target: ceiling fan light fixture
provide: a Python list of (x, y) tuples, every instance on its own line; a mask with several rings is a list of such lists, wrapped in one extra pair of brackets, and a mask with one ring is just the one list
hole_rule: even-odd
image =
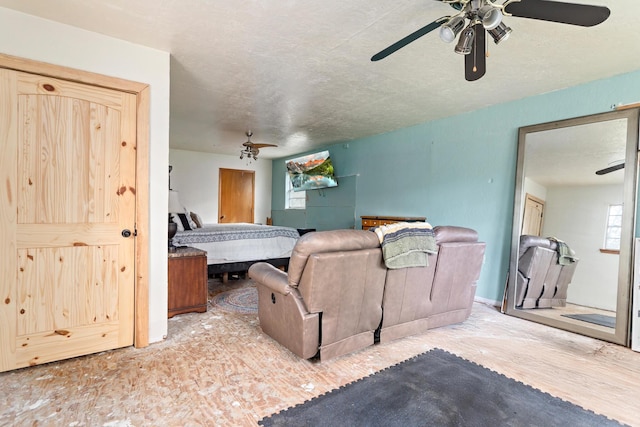
[(506, 25), (502, 21), (498, 26), (493, 29), (487, 31), (493, 39), (495, 44), (498, 44), (503, 41), (508, 39), (512, 31), (512, 29)]
[(471, 53), (473, 45), (473, 42), (475, 38), (475, 31), (473, 28), (473, 23), (465, 29), (460, 36), (459, 40), (454, 50), (457, 54), (467, 55)]
[(465, 25), (465, 21), (464, 17), (458, 15), (451, 18), (444, 24), (440, 28), (439, 35), (443, 42), (449, 43), (453, 42), (459, 33), (461, 32)]
[(489, 5), (485, 5), (478, 10), (478, 16), (482, 21), (483, 27), (487, 30), (491, 30), (497, 27), (501, 23), (503, 15), (500, 9)]

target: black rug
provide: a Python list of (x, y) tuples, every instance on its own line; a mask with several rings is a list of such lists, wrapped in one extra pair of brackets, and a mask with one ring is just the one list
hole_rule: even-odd
[(571, 426), (621, 426), (616, 422), (581, 408), (439, 349), (435, 349), (296, 406), (262, 419), (258, 424), (264, 426), (412, 426), (560, 426), (564, 427)]
[(611, 328), (615, 328), (615, 324), (616, 320), (615, 316), (611, 316), (599, 314), (564, 314), (562, 316), (595, 324)]

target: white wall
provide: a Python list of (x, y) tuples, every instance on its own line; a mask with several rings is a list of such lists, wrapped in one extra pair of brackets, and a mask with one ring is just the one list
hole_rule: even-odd
[(238, 156), (230, 156), (182, 150), (172, 149), (169, 152), (170, 164), (173, 168), (171, 174), (171, 189), (178, 191), (181, 203), (191, 211), (198, 213), (205, 223), (218, 223), (218, 211), (219, 168), (223, 168), (247, 170), (255, 171), (255, 199), (254, 222), (264, 224), (267, 217), (271, 217), (272, 161), (262, 158), (247, 165), (247, 160), (240, 160)]
[(524, 190), (522, 195), (521, 206), (524, 206), (525, 199), (527, 193), (541, 200), (546, 200), (547, 196), (547, 190), (545, 187), (530, 179), (525, 177), (524, 180)]
[(0, 7), (0, 52), (15, 56), (150, 84), (150, 171), (149, 182), (150, 229), (149, 314), (149, 338), (151, 342), (162, 340), (167, 332), (167, 222), (168, 176), (170, 57), (168, 53), (144, 47)]
[(623, 202), (623, 185), (600, 185), (598, 186), (574, 186), (548, 187), (543, 228), (543, 236), (553, 236), (566, 242), (579, 258), (574, 277), (568, 291), (567, 302), (609, 310), (616, 310), (617, 286), (619, 255), (600, 253), (599, 249), (603, 248), (608, 205)]

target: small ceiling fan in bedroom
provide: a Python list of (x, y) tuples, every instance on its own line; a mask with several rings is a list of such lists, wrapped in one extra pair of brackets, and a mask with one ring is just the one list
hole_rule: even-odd
[(372, 56), (371, 61), (379, 61), (419, 38), (439, 28), (441, 40), (448, 43), (452, 42), (459, 36), (454, 51), (465, 56), (465, 79), (472, 82), (479, 79), (486, 73), (486, 32), (490, 35), (497, 44), (507, 39), (513, 30), (503, 22), (503, 17), (519, 17), (587, 27), (594, 26), (603, 22), (610, 16), (610, 10), (606, 7), (545, 0), (507, 0), (500, 4), (497, 0), (436, 0), (447, 4), (459, 12), (441, 17), (414, 32)]
[(260, 148), (271, 147), (278, 147), (274, 144), (258, 144), (251, 142), (251, 136), (253, 135), (252, 131), (248, 130), (250, 131), (246, 131), (247, 141), (243, 143), (243, 149), (241, 150), (240, 159), (242, 159), (246, 156), (248, 159), (252, 159), (257, 160)]
[(595, 174), (598, 175), (605, 175), (614, 171), (622, 169), (625, 167), (625, 163), (624, 159), (614, 162), (607, 167), (596, 171)]

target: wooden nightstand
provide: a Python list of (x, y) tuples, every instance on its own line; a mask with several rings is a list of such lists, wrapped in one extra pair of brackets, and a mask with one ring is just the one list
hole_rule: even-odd
[(168, 317), (170, 318), (177, 314), (192, 312), (206, 312), (207, 308), (208, 287), (207, 264), (207, 252), (199, 249), (188, 247), (180, 247), (174, 252), (168, 253)]

